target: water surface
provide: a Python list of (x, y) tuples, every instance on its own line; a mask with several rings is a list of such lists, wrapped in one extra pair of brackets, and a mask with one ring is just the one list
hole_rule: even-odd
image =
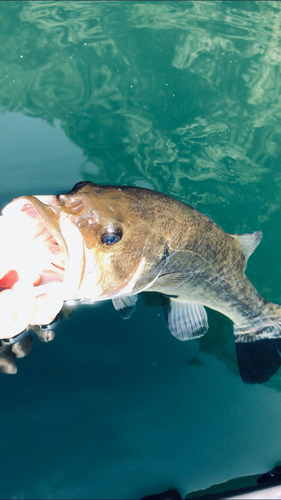
[[(2, 207), (13, 198), (25, 194), (48, 194), (68, 190), (79, 180), (91, 180), (98, 183), (144, 186), (168, 193), (192, 205), (230, 232), (242, 233), (263, 230), (264, 239), (248, 263), (247, 275), (264, 297), (281, 304), (280, 236), (281, 86), (281, 7), (279, 2), (246, 1), (134, 2), (0, 2), (1, 91), (0, 96), (0, 202)], [(144, 297), (138, 303), (137, 311), (128, 322), (120, 319), (109, 302), (76, 308), (71, 318), (57, 324), (55, 339), (46, 345), (35, 338), (30, 355), (17, 361), (18, 375), (1, 375), (1, 498), (138, 498), (175, 486), (184, 495), (236, 477), (256, 474), (271, 469), (281, 458), (280, 434), (281, 378), (280, 372), (266, 384), (254, 386), (243, 385), (238, 372), (231, 322), (217, 313), (209, 312), (210, 328), (204, 339), (183, 344), (169, 334), (159, 302)]]

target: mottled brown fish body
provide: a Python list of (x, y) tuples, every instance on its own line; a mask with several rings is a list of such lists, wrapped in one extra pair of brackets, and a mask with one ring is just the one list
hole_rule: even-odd
[[(64, 210), (78, 228), (88, 249), (94, 252), (97, 267), (101, 270), (99, 279), (100, 295), (95, 299), (112, 298), (123, 293), (134, 294), (146, 289), (169, 295), (176, 295), (179, 299), (202, 304), (219, 311), (226, 315), (242, 328), (248, 328), (260, 315), (262, 310), (267, 309), (266, 314), (272, 316), (279, 307), (269, 303), (259, 295), (244, 274), (246, 266), (246, 257), (238, 238), (223, 231), (219, 226), (190, 206), (158, 192), (132, 187), (100, 186), (90, 183), (86, 183), (68, 194), (59, 196), (60, 209)], [(108, 246), (101, 243), (101, 236), (108, 231), (122, 232), (122, 237), (117, 244)]]

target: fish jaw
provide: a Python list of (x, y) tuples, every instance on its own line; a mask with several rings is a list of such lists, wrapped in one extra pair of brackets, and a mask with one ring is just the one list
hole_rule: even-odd
[(72, 221), (68, 214), (65, 213), (58, 204), (57, 196), (36, 196), (36, 206), (48, 229), (58, 243), (65, 256), (66, 262), (63, 284), (63, 301), (72, 300), (76, 298), (82, 282), (85, 270), (85, 248), (83, 239), (78, 228)]
[(8, 322), (1, 321), (0, 328), (0, 338), (11, 338), (27, 328), (29, 324), (49, 324), (57, 316), (64, 302), (76, 298), (83, 278), (85, 263), (85, 255), (83, 241), (79, 231), (72, 223), (69, 217), (57, 205), (57, 198), (53, 196), (28, 196), (17, 199), (5, 207), (0, 218), (0, 236), (1, 240), (0, 257), (0, 309), (6, 312)]

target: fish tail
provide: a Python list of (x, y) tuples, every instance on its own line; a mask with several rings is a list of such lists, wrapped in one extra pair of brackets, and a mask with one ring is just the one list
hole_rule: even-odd
[(244, 382), (250, 384), (267, 382), (278, 370), (281, 365), (281, 359), (280, 355), (281, 349), (281, 307), (274, 304), (268, 303), (269, 314), (262, 314), (253, 320), (252, 324), (247, 327), (240, 327), (234, 324), (234, 333), (238, 365), (241, 377)]

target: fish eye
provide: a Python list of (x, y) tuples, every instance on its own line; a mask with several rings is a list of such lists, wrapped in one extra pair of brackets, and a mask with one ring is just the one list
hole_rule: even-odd
[(101, 238), (101, 243), (106, 246), (110, 246), (115, 244), (119, 242), (121, 239), (122, 235), (122, 231), (120, 230), (115, 230), (113, 231), (104, 233)]

